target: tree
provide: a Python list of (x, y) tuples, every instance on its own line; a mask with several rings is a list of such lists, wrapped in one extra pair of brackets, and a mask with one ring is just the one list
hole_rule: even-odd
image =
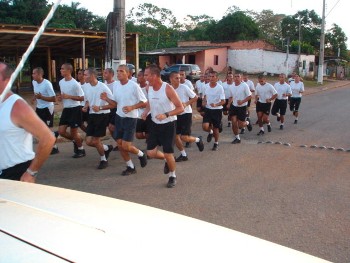
[(260, 13), (252, 11), (247, 11), (248, 13), (253, 19), (257, 25), (261, 33), (260, 35), (262, 39), (264, 39), (269, 42), (274, 44), (276, 46), (280, 46), (281, 48), (281, 40), (283, 39), (282, 35), (281, 24), (282, 21), (286, 16), (282, 14), (274, 14), (272, 10), (262, 10)]
[(177, 22), (176, 17), (172, 14), (171, 10), (164, 8), (160, 8), (151, 4), (146, 3), (138, 5), (137, 9), (132, 8), (126, 18), (126, 31), (140, 32), (142, 37), (140, 39), (140, 50), (148, 50), (166, 47), (172, 47), (176, 46), (177, 41), (179, 37), (179, 30), (181, 25)]
[(209, 40), (208, 36), (206, 33), (207, 26), (214, 22), (214, 20), (212, 17), (205, 15), (195, 16), (187, 15), (187, 16), (184, 20), (185, 22), (184, 27), (184, 31), (182, 34), (183, 39), (186, 40), (194, 41), (199, 40)]
[(246, 15), (241, 11), (236, 11), (235, 13), (229, 14), (216, 23), (212, 23), (208, 26), (206, 31), (211, 41), (228, 41), (249, 40), (253, 40), (259, 38), (259, 30), (256, 24), (250, 17)]
[(345, 34), (341, 28), (336, 24), (333, 24), (331, 29), (327, 32), (326, 37), (325, 36), (326, 41), (325, 45), (326, 47), (325, 51), (327, 55), (331, 56), (338, 57), (338, 52), (341, 58), (349, 59), (346, 42), (347, 38)]

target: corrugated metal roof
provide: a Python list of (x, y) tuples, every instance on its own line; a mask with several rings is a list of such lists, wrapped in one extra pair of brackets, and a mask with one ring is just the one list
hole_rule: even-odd
[(225, 48), (221, 46), (193, 46), (191, 47), (178, 47), (170, 48), (158, 49), (147, 51), (139, 52), (139, 54), (146, 55), (159, 55), (157, 56), (166, 55), (174, 55), (187, 54), (200, 52), (205, 50), (221, 48)]

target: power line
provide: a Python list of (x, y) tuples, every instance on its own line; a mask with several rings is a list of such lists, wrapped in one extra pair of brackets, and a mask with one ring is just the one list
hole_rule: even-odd
[(332, 8), (328, 13), (326, 16), (327, 17), (333, 10), (338, 4), (340, 1), (341, 0), (338, 0)]

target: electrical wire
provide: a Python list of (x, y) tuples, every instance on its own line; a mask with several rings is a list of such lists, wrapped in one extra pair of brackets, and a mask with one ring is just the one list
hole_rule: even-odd
[(9, 81), (3, 92), (0, 96), (0, 102), (1, 104), (3, 100), (6, 95), (10, 90), (12, 86), (20, 71), (22, 70), (25, 63), (31, 53), (34, 49), (39, 39), (44, 32), (46, 27), (53, 16), (61, 1), (62, 0), (57, 0), (55, 4), (52, 7), (49, 13), (45, 19), (44, 20), (41, 26), (36, 34), (33, 38), (31, 43), (24, 54), (23, 54), (22, 58), (20, 62), (11, 76)]

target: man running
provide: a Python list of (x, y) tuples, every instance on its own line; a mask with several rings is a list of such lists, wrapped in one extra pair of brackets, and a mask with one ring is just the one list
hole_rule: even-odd
[[(149, 136), (147, 143), (147, 152), (148, 156), (158, 159), (165, 160), (164, 173), (169, 175), (167, 186), (169, 188), (175, 187), (177, 181), (175, 172), (176, 166), (174, 155), (174, 145), (176, 129), (176, 123), (177, 115), (184, 111), (183, 105), (173, 87), (161, 80), (160, 69), (155, 65), (149, 65), (145, 71), (145, 79), (149, 82), (148, 101), (146, 109), (142, 115), (143, 119), (145, 119), (150, 111), (152, 119)], [(164, 148), (162, 153), (158, 148), (160, 144)]]
[(272, 107), (271, 114), (275, 116), (277, 116), (277, 121), (281, 123), (280, 126), (280, 130), (283, 130), (284, 126), (285, 116), (287, 105), (288, 98), (291, 94), (291, 88), (289, 84), (285, 81), (287, 76), (283, 73), (279, 75), (279, 82), (275, 83), (274, 87), (276, 90), (278, 95)]
[(264, 129), (263, 125), (267, 123), (268, 132), (271, 132), (271, 124), (269, 118), (269, 116), (271, 108), (271, 103), (277, 96), (277, 92), (272, 85), (266, 82), (266, 80), (265, 76), (259, 74), (258, 79), (258, 83), (256, 87), (255, 101), (256, 103), (256, 110), (258, 118), (258, 121), (260, 129), (257, 135), (264, 135)]
[(180, 84), (180, 77), (179, 73), (175, 72), (171, 72), (169, 77), (170, 83), (175, 90), (179, 97), (182, 103), (184, 108), (184, 112), (183, 112), (177, 116), (176, 135), (176, 145), (180, 152), (180, 157), (176, 158), (176, 162), (188, 161), (188, 157), (186, 152), (183, 146), (183, 142), (190, 143), (195, 142), (197, 145), (199, 150), (203, 152), (204, 146), (201, 136), (197, 137), (190, 136), (191, 132), (192, 120), (192, 110), (191, 106), (193, 102), (194, 104), (198, 98), (198, 97), (189, 87), (183, 84)]

